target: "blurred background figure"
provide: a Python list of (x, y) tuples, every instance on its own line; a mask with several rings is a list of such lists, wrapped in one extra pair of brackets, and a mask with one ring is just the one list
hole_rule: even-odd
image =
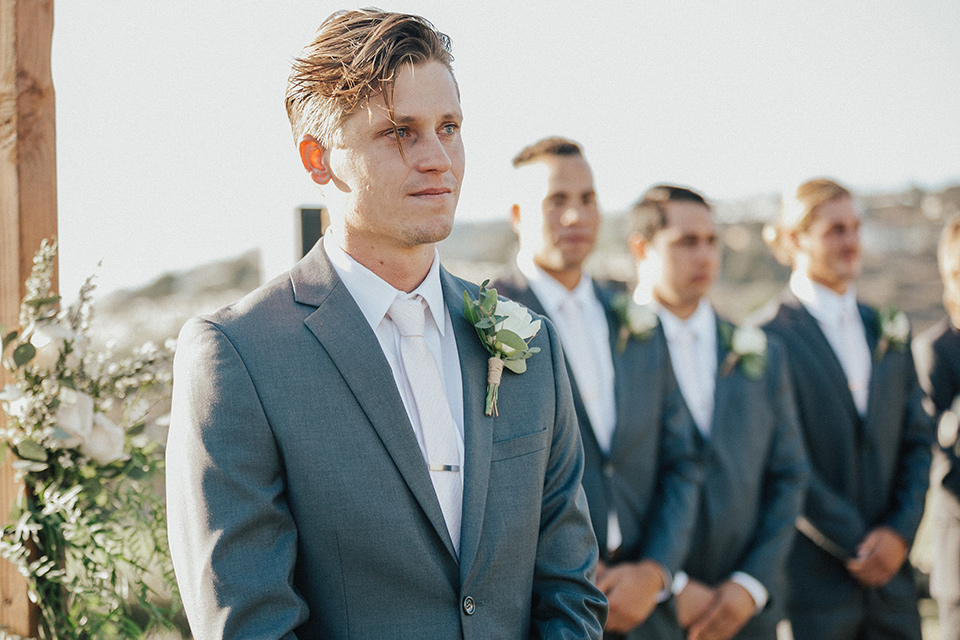
[(700, 452), (706, 466), (692, 546), (683, 570), (674, 578), (674, 607), (658, 609), (651, 620), (660, 637), (681, 639), (776, 638), (776, 627), (785, 614), (785, 566), (807, 482), (808, 466), (790, 386), (782, 345), (755, 328), (740, 328), (717, 316), (707, 297), (719, 274), (721, 261), (717, 227), (710, 207), (700, 194), (680, 187), (662, 185), (651, 188), (632, 211), (629, 243), (639, 271), (635, 302), (651, 305), (659, 315), (682, 394), (696, 422)]
[(955, 216), (944, 226), (938, 249), (938, 263), (944, 287), (943, 303), (949, 316), (917, 337), (913, 345), (919, 379), (928, 396), (932, 412), (939, 423), (938, 435), (939, 447), (935, 448), (933, 465), (931, 469), (933, 542), (931, 573), (931, 594), (938, 602), (941, 640), (960, 640), (960, 461), (957, 442), (960, 398), (960, 216)]
[(633, 337), (614, 310), (616, 290), (595, 282), (582, 266), (594, 247), (600, 219), (592, 172), (578, 143), (562, 138), (547, 138), (523, 149), (514, 159), (515, 177), (511, 224), (521, 244), (513, 273), (493, 283), (499, 294), (515, 300), (550, 318), (557, 325), (569, 369), (585, 455), (584, 486), (601, 552), (598, 585), (608, 597), (610, 606), (605, 638), (653, 638), (644, 622), (658, 603), (669, 596), (672, 572), (678, 569), (688, 547), (702, 471), (695, 454), (694, 428), (670, 367), (664, 338), (655, 318)]
[(860, 239), (861, 210), (848, 190), (834, 181), (815, 178), (784, 198), (779, 222), (768, 229), (767, 239), (776, 254), (793, 266), (788, 288), (759, 315), (768, 333), (779, 336), (785, 342), (803, 431), (812, 463), (812, 476), (804, 513), (788, 567), (790, 586), (788, 607), (795, 636), (799, 639), (920, 638), (920, 621), (912, 572), (906, 559), (923, 512), (931, 453), (932, 425), (923, 408), (909, 343), (909, 325), (902, 314), (882, 313), (857, 301), (855, 287), (861, 264)]

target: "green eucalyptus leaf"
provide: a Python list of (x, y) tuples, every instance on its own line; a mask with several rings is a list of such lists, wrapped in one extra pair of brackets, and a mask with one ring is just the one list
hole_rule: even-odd
[(23, 440), (17, 445), (16, 450), (17, 456), (23, 459), (41, 462), (45, 462), (48, 458), (47, 450), (32, 440)]
[(506, 329), (502, 329), (496, 333), (497, 340), (517, 351), (524, 351), (527, 349), (527, 345), (519, 335), (512, 331)]
[(2, 342), (2, 350), (5, 351), (9, 344), (16, 339), (19, 334), (16, 330), (4, 335)]
[(493, 314), (497, 305), (497, 295), (495, 289), (481, 293), (481, 309), (484, 314), (489, 315)]
[(21, 367), (28, 363), (36, 354), (36, 349), (31, 343), (27, 342), (19, 345), (13, 352), (13, 356), (16, 367)]
[(516, 360), (504, 360), (504, 367), (512, 371), (517, 374), (521, 374), (525, 372), (527, 367), (525, 359), (518, 359)]
[(132, 426), (126, 431), (127, 435), (131, 436), (135, 436), (141, 434), (145, 429), (145, 422), (142, 421)]
[(58, 303), (61, 299), (61, 297), (57, 295), (58, 296), (52, 296), (30, 300), (23, 301), (28, 305), (38, 308), (49, 305)]
[(489, 317), (484, 317), (473, 324), (480, 329), (484, 329), (494, 327), (494, 320)]

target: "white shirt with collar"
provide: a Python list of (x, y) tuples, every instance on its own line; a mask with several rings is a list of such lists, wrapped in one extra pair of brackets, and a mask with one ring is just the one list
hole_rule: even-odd
[[(712, 422), (718, 365), (717, 320), (715, 312), (707, 299), (702, 298), (693, 314), (687, 320), (682, 320), (654, 301), (653, 307), (658, 314), (666, 336), (672, 364), (681, 392), (699, 430), (704, 437), (709, 440)], [(737, 571), (730, 574), (730, 580), (746, 589), (754, 601), (757, 613), (763, 610), (769, 599), (769, 592), (760, 581), (745, 572)], [(681, 570), (673, 578), (673, 594), (679, 594), (689, 581), (689, 576)], [(692, 345), (686, 342), (692, 339)]]
[[(609, 453), (616, 422), (616, 409), (614, 388), (614, 367), (610, 344), (609, 327), (605, 310), (597, 298), (592, 279), (584, 271), (575, 290), (570, 291), (537, 265), (531, 259), (518, 256), (517, 265), (548, 316), (556, 326), (566, 355), (596, 438), (603, 452)], [(583, 315), (583, 323), (579, 326), (570, 322), (563, 306), (572, 303), (578, 304)], [(592, 362), (584, 362), (592, 354)], [(577, 349), (582, 345), (587, 345), (587, 349)]]
[(435, 360), (444, 384), (444, 389), (457, 430), (457, 443), (460, 459), (464, 460), (463, 421), (463, 394), (460, 364), (452, 321), (444, 301), (439, 272), (440, 265), (439, 256), (435, 249), (432, 266), (422, 283), (410, 294), (398, 290), (348, 255), (338, 244), (332, 233), (323, 236), (323, 247), (335, 271), (357, 304), (376, 336), (389, 365), (421, 450), (426, 458), (426, 452), (421, 425), (412, 390), (403, 368), (400, 353), (400, 332), (387, 313), (392, 303), (398, 296), (409, 297), (420, 295), (427, 303), (427, 316), (424, 328), (424, 337)]
[(861, 417), (866, 416), (872, 365), (872, 359), (863, 322), (858, 309), (854, 287), (850, 286), (843, 295), (812, 281), (805, 272), (795, 271), (791, 274), (789, 285), (791, 291), (816, 320), (841, 364), (857, 409)]
[[(681, 392), (698, 428), (703, 435), (708, 436), (712, 421), (717, 368), (717, 323), (716, 316), (709, 302), (703, 297), (692, 315), (684, 321), (654, 301), (653, 306), (659, 317), (664, 330), (673, 367)], [(692, 350), (686, 345), (692, 339)]]

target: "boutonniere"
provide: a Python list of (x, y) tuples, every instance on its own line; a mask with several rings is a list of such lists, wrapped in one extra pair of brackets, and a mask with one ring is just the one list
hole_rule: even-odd
[(739, 363), (744, 375), (752, 379), (759, 379), (764, 373), (767, 363), (767, 338), (764, 330), (754, 327), (732, 327), (728, 325), (722, 324), (720, 329), (723, 349), (728, 352), (721, 368), (721, 376), (728, 376)]
[(651, 338), (659, 322), (657, 314), (648, 306), (636, 303), (631, 296), (624, 294), (619, 294), (612, 300), (611, 305), (619, 325), (616, 347), (618, 353), (623, 353), (629, 339), (647, 340)]
[(898, 311), (892, 308), (888, 308), (878, 312), (878, 332), (880, 336), (874, 354), (875, 362), (881, 361), (886, 352), (891, 348), (901, 351), (906, 349), (910, 331), (910, 326), (908, 318), (902, 311)]
[(486, 289), (487, 279), (480, 287), (478, 300), (474, 300), (464, 291), (465, 314), (468, 321), (474, 326), (483, 345), (489, 354), (485, 415), (496, 416), (499, 385), (504, 367), (519, 375), (526, 371), (526, 360), (541, 350), (537, 347), (529, 347), (529, 342), (541, 328), (541, 320), (533, 320), (527, 308), (515, 302), (499, 299), (496, 289)]

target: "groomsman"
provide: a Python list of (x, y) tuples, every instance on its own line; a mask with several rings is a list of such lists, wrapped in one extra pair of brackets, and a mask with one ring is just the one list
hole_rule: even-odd
[(960, 217), (955, 217), (945, 225), (939, 244), (938, 262), (944, 286), (943, 302), (949, 317), (915, 338), (913, 345), (917, 368), (921, 383), (941, 424), (938, 436), (940, 446), (935, 450), (930, 479), (934, 488), (934, 529), (933, 556), (936, 560), (931, 567), (931, 591), (939, 606), (941, 640), (960, 640), (960, 460), (958, 456), (957, 431), (958, 399), (960, 395)]
[(779, 257), (793, 266), (788, 288), (765, 312), (767, 331), (785, 341), (799, 412), (813, 471), (800, 529), (788, 566), (791, 591), (788, 606), (795, 637), (806, 640), (883, 637), (920, 639), (920, 623), (912, 571), (906, 558), (923, 512), (931, 454), (932, 434), (930, 417), (924, 412), (909, 342), (909, 325), (902, 314), (882, 313), (857, 301), (854, 285), (860, 271), (860, 227), (862, 214), (849, 191), (832, 180), (816, 179), (800, 185), (794, 196), (785, 199), (779, 223), (764, 235)]
[(664, 336), (653, 313), (631, 308), (632, 324), (627, 320), (626, 295), (595, 282), (583, 267), (594, 246), (600, 219), (592, 173), (578, 144), (562, 138), (546, 138), (522, 150), (514, 160), (517, 196), (511, 210), (511, 223), (521, 242), (515, 272), (494, 284), (501, 295), (514, 299), (549, 317), (556, 324), (568, 363), (585, 454), (584, 486), (602, 558), (597, 583), (609, 599), (610, 610), (605, 637), (653, 638), (645, 621), (658, 603), (669, 596), (672, 573), (678, 569), (688, 549), (702, 470), (695, 454), (694, 430), (669, 363)]
[(706, 469), (691, 549), (683, 570), (674, 579), (675, 607), (658, 611), (653, 620), (663, 637), (694, 640), (724, 640), (731, 637), (775, 639), (777, 623), (784, 617), (784, 569), (806, 486), (808, 468), (782, 345), (756, 328), (739, 328), (717, 316), (707, 297), (720, 271), (719, 235), (709, 205), (701, 195), (683, 187), (661, 185), (651, 188), (632, 211), (630, 247), (639, 271), (635, 302), (653, 305), (660, 318), (679, 385), (696, 423), (700, 450)]

